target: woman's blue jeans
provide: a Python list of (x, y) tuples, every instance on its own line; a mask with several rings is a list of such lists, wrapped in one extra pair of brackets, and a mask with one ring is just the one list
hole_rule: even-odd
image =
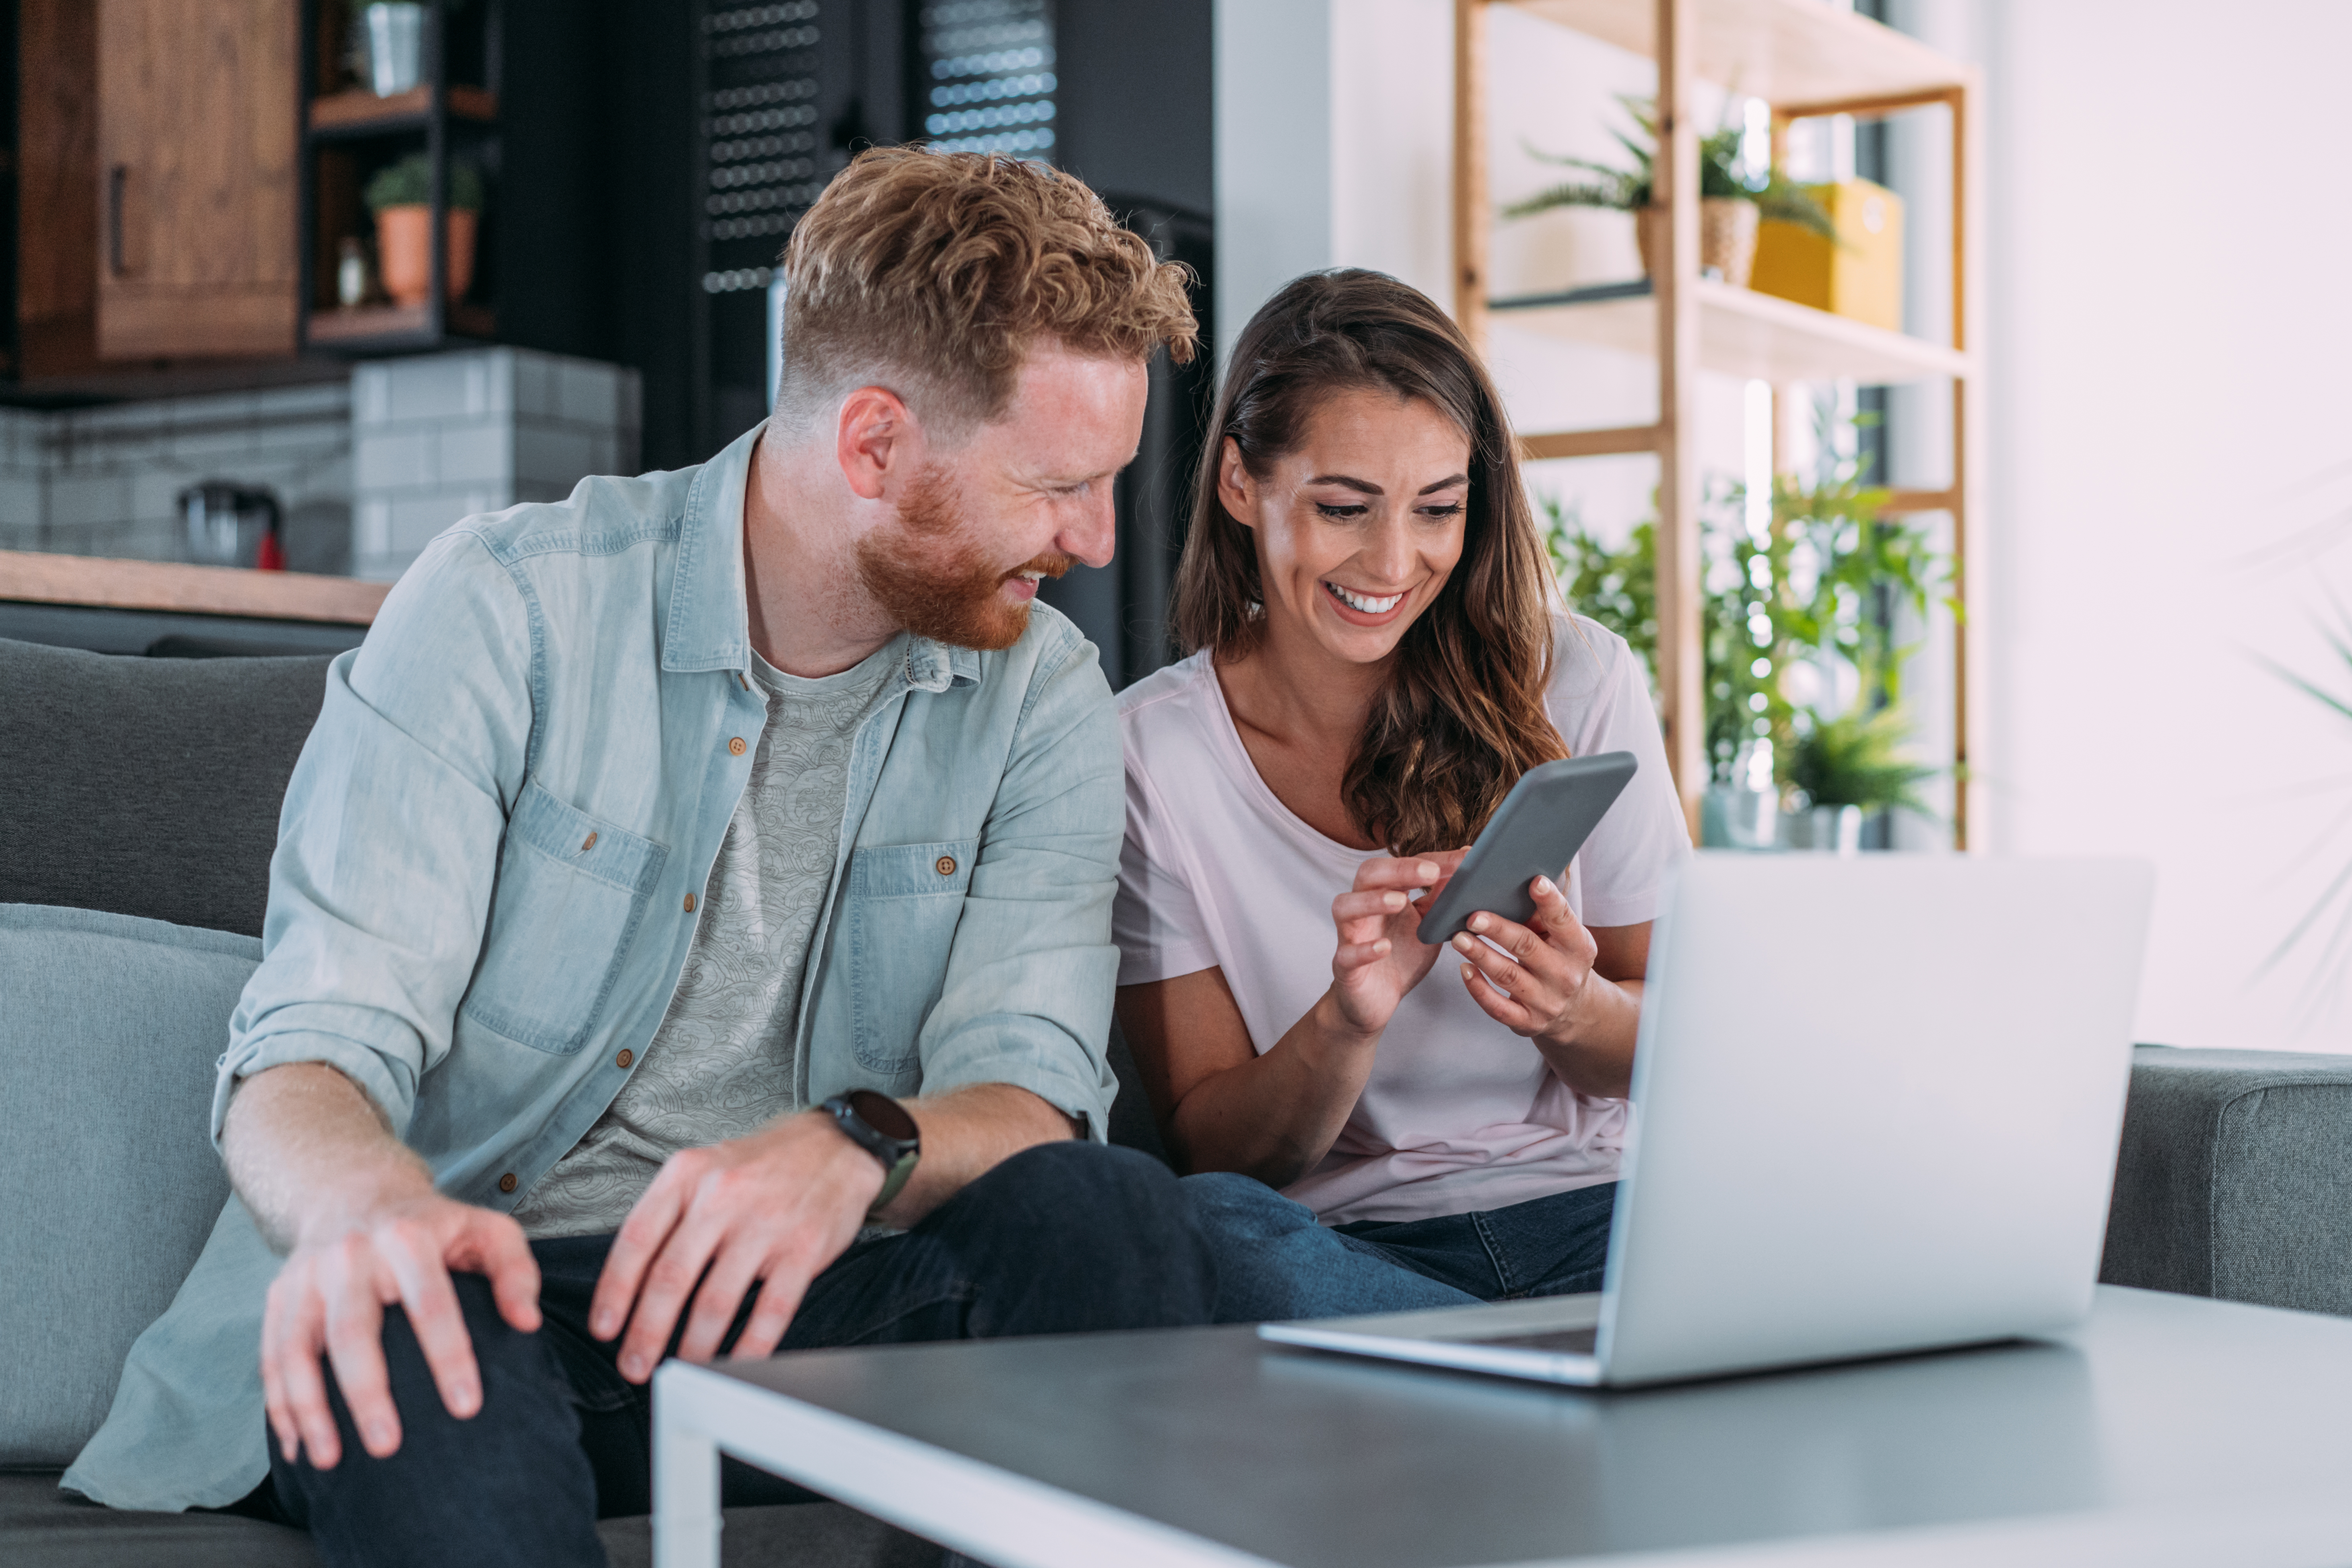
[(1215, 1258), (1218, 1281), (1217, 1321), (1238, 1322), (1332, 1317), (1599, 1290), (1605, 1264), (1615, 1184), (1605, 1183), (1492, 1210), (1406, 1221), (1368, 1221), (1325, 1227), (1310, 1210), (1248, 1177), (1226, 1172), (1187, 1176), (1180, 1184), (1197, 1226)]

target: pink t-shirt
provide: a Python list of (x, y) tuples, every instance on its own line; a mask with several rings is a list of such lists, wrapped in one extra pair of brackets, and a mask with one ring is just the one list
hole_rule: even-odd
[[(1127, 829), (1114, 921), (1122, 986), (1221, 968), (1258, 1051), (1272, 1047), (1328, 988), (1336, 938), (1329, 906), (1369, 854), (1326, 837), (1284, 806), (1256, 772), (1239, 737), (1205, 652), (1133, 684), (1120, 697), (1126, 762)], [(1576, 1094), (1555, 1077), (1535, 1046), (1488, 1017), (1466, 993), (1457, 963), (1442, 958), (1392, 1016), (1362, 1096), (1328, 1157), (1286, 1192), (1329, 1223), (1406, 1219), (1490, 1209), (1614, 1179), (1627, 1126), (1626, 1102)], [(1652, 921), (1666, 868), (1689, 844), (1641, 666), (1622, 638), (1587, 619), (1556, 614), (1556, 663), (1547, 707), (1572, 756), (1630, 750), (1640, 770), (1578, 855), (1567, 886), (1570, 904), (1590, 926), (1621, 926)]]

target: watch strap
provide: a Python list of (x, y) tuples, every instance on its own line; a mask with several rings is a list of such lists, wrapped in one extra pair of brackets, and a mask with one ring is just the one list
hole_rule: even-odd
[[(861, 1089), (827, 1098), (821, 1105), (845, 1134), (874, 1156), (885, 1170), (884, 1184), (866, 1212), (869, 1221), (887, 1206), (905, 1186), (919, 1160), (920, 1138), (912, 1117), (893, 1100), (874, 1090)], [(907, 1135), (899, 1137), (873, 1124), (877, 1120), (904, 1129)]]
[(919, 1160), (919, 1152), (910, 1148), (896, 1161), (887, 1171), (883, 1185), (867, 1210), (867, 1219), (871, 1223), (903, 1189), (915, 1169)]

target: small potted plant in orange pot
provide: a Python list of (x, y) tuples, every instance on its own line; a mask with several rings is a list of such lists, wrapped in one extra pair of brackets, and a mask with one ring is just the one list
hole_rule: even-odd
[[(1838, 236), (1825, 210), (1809, 191), (1792, 182), (1777, 167), (1749, 168), (1741, 162), (1741, 129), (1727, 122), (1700, 140), (1700, 271), (1746, 288), (1754, 260), (1760, 218), (1788, 223), (1835, 243)], [(1631, 169), (1528, 149), (1540, 161), (1580, 170), (1580, 175), (1502, 209), (1505, 218), (1523, 218), (1558, 207), (1596, 207), (1631, 211), (1637, 219), (1636, 236), (1645, 274), (1654, 277), (1662, 261), (1665, 211), (1654, 204), (1654, 107), (1648, 100), (1621, 97), (1620, 100), (1641, 134), (1612, 132), (1633, 163)]]
[[(413, 307), (425, 303), (431, 291), (431, 165), (426, 154), (418, 152), (383, 168), (367, 184), (363, 197), (374, 216), (377, 231), (378, 274), (383, 289), (398, 305)], [(464, 297), (472, 284), (479, 215), (484, 204), (484, 183), (478, 168), (461, 159), (449, 163), (445, 262), (445, 294), (451, 300)]]

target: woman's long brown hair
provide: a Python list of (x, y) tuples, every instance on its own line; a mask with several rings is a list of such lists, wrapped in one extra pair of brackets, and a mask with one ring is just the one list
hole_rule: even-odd
[(1364, 836), (1407, 856), (1468, 845), (1525, 771), (1567, 753), (1543, 703), (1553, 656), (1544, 550), (1518, 474), (1516, 442), (1491, 380), (1454, 323), (1423, 293), (1382, 273), (1345, 269), (1305, 276), (1289, 283), (1255, 314), (1238, 339), (1205, 444), (1172, 603), (1172, 629), (1187, 653), (1207, 647), (1221, 664), (1247, 656), (1264, 637), (1264, 593), (1253, 532), (1228, 514), (1218, 497), (1218, 471), (1229, 439), (1250, 474), (1262, 481), (1303, 437), (1307, 416), (1334, 393), (1373, 388), (1429, 404), (1469, 437), (1471, 449), (1463, 554), (1436, 598), (1402, 637), (1342, 783), (1342, 798)]

